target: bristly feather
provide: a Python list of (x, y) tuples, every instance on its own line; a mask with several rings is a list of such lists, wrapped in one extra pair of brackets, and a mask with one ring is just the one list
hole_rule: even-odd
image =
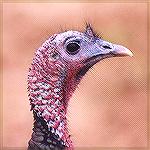
[(60, 32), (62, 33), (63, 32), (67, 32), (68, 31), (66, 26), (64, 26), (60, 25), (59, 28)]
[[(90, 23), (87, 21), (85, 21), (84, 26), (84, 32), (87, 33), (87, 30), (90, 31), (91, 36), (93, 36), (93, 37), (102, 39), (102, 33), (97, 32), (91, 24), (92, 23)], [(60, 33), (63, 32), (67, 32), (68, 30), (66, 26), (59, 26)]]
[(90, 32), (93, 36), (93, 37), (102, 39), (102, 36), (100, 32), (99, 34), (89, 22), (85, 22), (85, 33), (89, 31), (90, 31)]

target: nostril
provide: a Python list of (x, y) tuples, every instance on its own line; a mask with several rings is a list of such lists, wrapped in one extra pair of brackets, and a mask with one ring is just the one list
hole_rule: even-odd
[(106, 49), (110, 49), (112, 48), (106, 45), (103, 45), (105, 46), (101, 46)]

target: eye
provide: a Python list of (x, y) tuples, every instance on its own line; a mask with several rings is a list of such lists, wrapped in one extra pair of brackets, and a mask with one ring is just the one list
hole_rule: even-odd
[(80, 48), (80, 45), (78, 43), (74, 42), (70, 43), (66, 46), (66, 48), (68, 53), (72, 55), (74, 55), (78, 53)]

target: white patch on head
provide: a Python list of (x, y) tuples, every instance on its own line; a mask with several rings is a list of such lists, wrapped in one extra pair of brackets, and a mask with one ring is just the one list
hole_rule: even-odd
[(64, 41), (67, 37), (76, 36), (80, 36), (81, 34), (81, 32), (75, 31), (71, 31), (73, 30), (69, 31), (66, 32), (62, 33), (61, 33), (57, 35), (54, 41), (57, 43), (55, 44), (58, 44)]
[(56, 93), (60, 91), (60, 88), (55, 88), (54, 91)]
[(57, 129), (56, 128), (56, 133), (59, 137), (60, 139), (62, 137), (63, 133)]
[(35, 77), (33, 77), (32, 80), (34, 82), (38, 79)]
[(42, 100), (42, 96), (40, 94), (37, 98), (37, 100), (41, 101)]

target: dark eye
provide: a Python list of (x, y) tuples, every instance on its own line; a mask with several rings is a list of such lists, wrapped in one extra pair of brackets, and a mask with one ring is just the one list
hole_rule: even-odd
[(68, 53), (73, 55), (78, 53), (80, 48), (80, 45), (78, 43), (72, 42), (74, 43), (69, 43), (66, 47)]

